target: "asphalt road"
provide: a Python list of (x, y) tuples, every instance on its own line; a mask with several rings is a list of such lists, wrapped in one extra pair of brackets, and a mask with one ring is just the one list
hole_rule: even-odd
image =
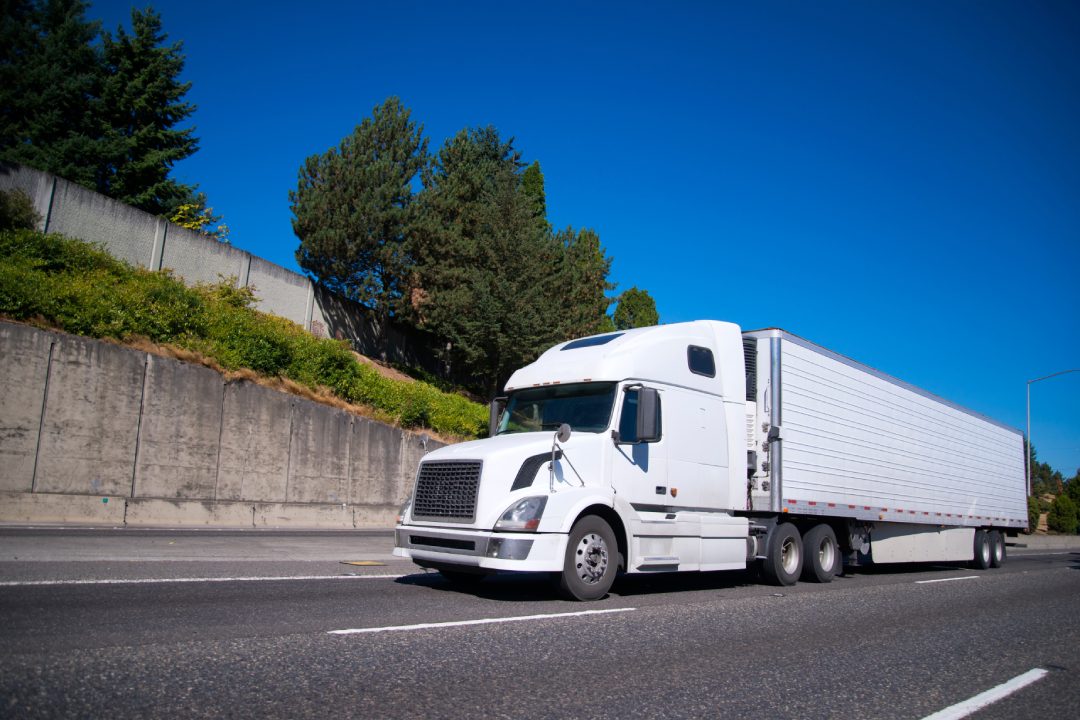
[[(387, 557), (385, 535), (371, 534), (348, 546), (357, 554), (335, 560), (342, 541), (322, 534), (271, 572), (276, 544), (304, 545), (288, 536), (202, 536), (202, 541), (255, 546), (226, 561), (221, 553), (175, 548), (195, 544), (187, 535), (147, 535), (158, 546), (125, 561), (28, 557), (39, 543), (0, 533), (0, 715), (7, 717), (88, 717), (637, 718), (642, 717), (923, 718), (1038, 668), (1048, 672), (1039, 680), (972, 716), (979, 718), (1075, 718), (1080, 707), (1080, 551), (1013, 551), (1005, 568), (982, 572), (954, 566), (910, 566), (857, 571), (826, 585), (803, 584), (782, 589), (756, 584), (749, 573), (623, 577), (606, 600), (584, 604), (561, 601), (540, 576), (498, 577), (467, 591)], [(63, 541), (87, 548), (97, 540), (69, 534)], [(341, 565), (342, 559), (363, 560), (382, 566)]]

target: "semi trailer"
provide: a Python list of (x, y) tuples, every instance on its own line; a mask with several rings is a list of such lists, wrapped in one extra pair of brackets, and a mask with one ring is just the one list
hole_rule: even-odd
[(566, 596), (583, 601), (605, 596), (617, 573), (656, 573), (759, 568), (764, 580), (781, 586), (804, 581), (829, 582), (847, 564), (963, 561), (983, 570), (1005, 562), (1005, 536), (1027, 529), (1023, 436), (1021, 432), (780, 329), (743, 331), (733, 323), (704, 320), (614, 332), (562, 342), (510, 376), (503, 397), (493, 400), (489, 438), (439, 448), (423, 457), (395, 530), (395, 554), (463, 583), (500, 571), (550, 573)]

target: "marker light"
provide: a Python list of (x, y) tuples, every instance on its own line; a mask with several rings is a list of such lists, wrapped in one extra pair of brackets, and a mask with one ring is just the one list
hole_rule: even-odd
[(413, 499), (411, 493), (401, 507), (397, 517), (397, 524), (401, 524), (408, 515), (411, 509), (412, 501)]

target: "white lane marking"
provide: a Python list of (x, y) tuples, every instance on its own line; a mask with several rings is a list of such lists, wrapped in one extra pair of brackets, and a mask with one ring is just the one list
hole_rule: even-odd
[(993, 688), (962, 702), (944, 709), (924, 718), (923, 720), (958, 720), (992, 704), (1025, 687), (1039, 680), (1048, 674), (1047, 670), (1037, 668), (1029, 671)]
[(977, 579), (981, 576), (965, 576), (961, 577), (957, 577), (938, 579), (915, 581), (915, 584), (926, 584), (953, 581), (975, 579)]
[(372, 575), (322, 575), (298, 576), (229, 577), (185, 578), (111, 579), (79, 580), (0, 581), (0, 587), (48, 586), (91, 585), (159, 584), (172, 583), (246, 582), (286, 581), (307, 580), (346, 580), (369, 579), (394, 579), (406, 577), (406, 575), (370, 574)]
[(343, 635), (386, 632), (408, 631), (426, 629), (530, 621), (626, 612), (633, 611), (637, 608), (613, 608), (615, 609), (591, 610), (574, 612), (520, 616), (434, 623), (425, 623), (410, 625), (361, 628), (328, 631), (328, 634)]

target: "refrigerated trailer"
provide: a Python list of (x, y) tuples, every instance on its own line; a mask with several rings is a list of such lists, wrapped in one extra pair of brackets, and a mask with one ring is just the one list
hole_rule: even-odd
[(734, 323), (696, 321), (603, 334), (560, 343), (509, 377), (505, 396), (492, 403), (491, 437), (436, 449), (420, 461), (413, 490), (397, 524), (395, 554), (467, 583), (499, 571), (550, 572), (565, 595), (582, 601), (605, 596), (617, 573), (654, 573), (759, 568), (766, 581), (786, 586), (800, 579), (827, 583), (847, 564), (961, 561), (985, 570), (1005, 562), (1005, 536), (1028, 527), (1022, 433), (778, 328), (743, 332)]

